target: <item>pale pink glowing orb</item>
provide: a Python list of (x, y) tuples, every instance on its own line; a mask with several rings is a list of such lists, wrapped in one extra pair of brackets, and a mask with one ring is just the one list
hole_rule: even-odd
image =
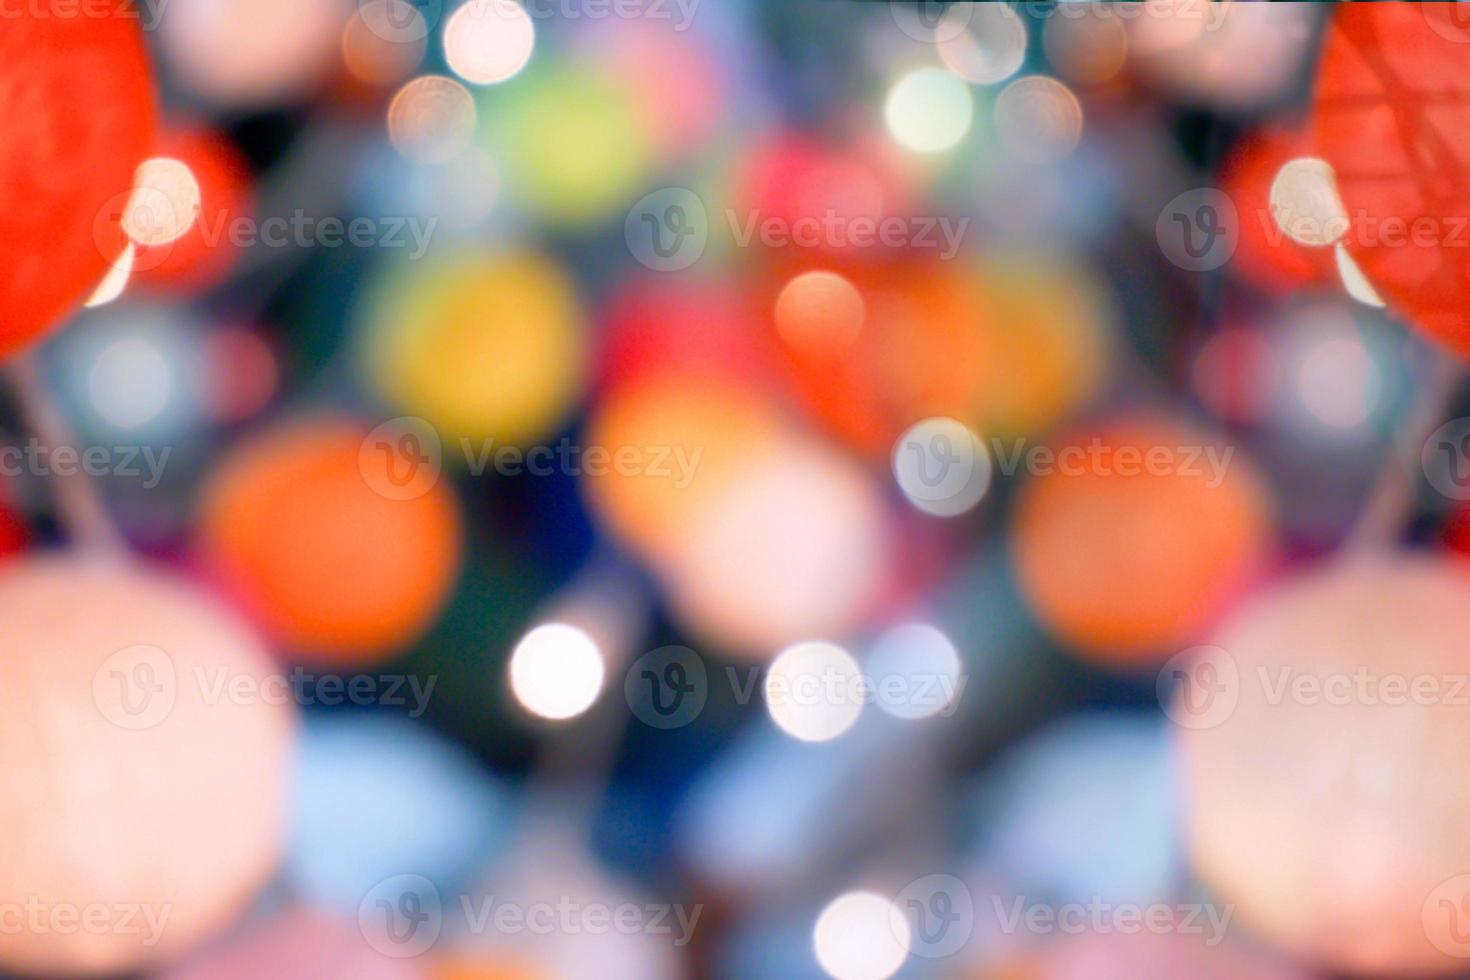
[[(1356, 975), (1427, 974), (1463, 970), (1470, 947), (1464, 940), (1463, 910), (1470, 907), (1470, 713), (1465, 636), (1470, 635), (1470, 569), (1458, 557), (1401, 555), (1354, 559), (1308, 573), (1273, 589), (1237, 613), (1213, 641), (1218, 648), (1183, 706), (1194, 721), (1179, 730), (1188, 813), (1188, 835), (1196, 869), (1219, 901), (1234, 904), (1238, 923), (1285, 950)], [(1219, 702), (1201, 713), (1206, 697)]]
[(113, 559), (47, 556), (9, 564), (0, 575), (0, 718), (0, 837), (9, 843), (0, 855), (0, 895), (13, 927), (21, 915), (25, 928), (0, 928), (0, 966), (19, 972), (73, 975), (129, 971), (168, 959), (230, 924), (273, 872), (280, 841), (293, 712), (281, 699), (264, 697), (271, 666), (266, 650), (245, 627), (196, 589), (164, 572)]

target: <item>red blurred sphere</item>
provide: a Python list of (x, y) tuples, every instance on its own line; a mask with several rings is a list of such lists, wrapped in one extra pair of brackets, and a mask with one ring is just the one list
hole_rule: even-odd
[(0, 119), (4, 119), (4, 138), (0, 140), (0, 251), (6, 258), (0, 269), (0, 353), (11, 352), (51, 329), (94, 290), (126, 247), (120, 218), (138, 167), (152, 146), (155, 110), (152, 76), (138, 20), (122, 0), (98, 0), (87, 8), (93, 15), (66, 17), (19, 5), (19, 16), (6, 16), (0, 35)]
[(1337, 7), (1321, 56), (1316, 96), (1315, 137), (1320, 153), (1336, 170), (1337, 187), (1352, 224), (1342, 243), (1382, 297), (1420, 329), (1463, 354), (1470, 354), (1470, 135), (1470, 28), (1455, 17), (1455, 3), (1351, 4)]
[(750, 296), (730, 283), (658, 275), (628, 282), (612, 297), (602, 321), (598, 346), (597, 386), (601, 391), (674, 373), (681, 376), (724, 377), (744, 384), (759, 383), (770, 376), (772, 352), (759, 327), (760, 320)]
[(737, 167), (727, 228), (738, 246), (760, 249), (767, 257), (792, 261), (807, 257), (854, 260), (882, 258), (893, 253), (877, 240), (876, 232), (883, 218), (906, 214), (907, 200), (902, 173), (878, 151), (867, 147), (841, 148), (802, 134), (784, 134), (757, 146)]

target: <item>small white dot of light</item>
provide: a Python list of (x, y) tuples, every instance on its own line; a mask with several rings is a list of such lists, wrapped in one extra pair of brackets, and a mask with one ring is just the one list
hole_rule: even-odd
[(505, 81), (520, 72), (530, 59), (534, 48), (535, 32), (533, 23), (526, 10), (513, 0), (469, 0), (452, 15), (445, 28), (444, 41), (445, 55), (450, 68), (465, 81), (479, 85), (489, 85)]
[(566, 720), (582, 714), (594, 703), (602, 689), (605, 673), (604, 659), (595, 641), (584, 631), (569, 625), (552, 623), (536, 627), (524, 636), (512, 654), (509, 670), (512, 692), (520, 704), (533, 714), (552, 720)]
[(1385, 303), (1342, 243), (1338, 242), (1335, 246), (1336, 267), (1344, 289), (1352, 299), (1373, 307), (1383, 308)]
[(473, 97), (459, 81), (443, 76), (431, 75), (417, 78), (404, 85), (393, 98), (388, 111), (388, 133), (393, 146), (407, 158), (426, 163), (444, 163), (455, 158), (468, 148), (476, 125), (477, 113)]
[(967, 23), (960, 28), (939, 31), (938, 54), (948, 69), (965, 80), (978, 84), (992, 84), (1005, 80), (1019, 70), (1024, 62), (1027, 40), (1027, 30), (1024, 22), (1010, 6), (999, 3), (980, 3), (971, 5), (957, 5), (946, 11), (945, 18), (967, 19)]
[(922, 153), (935, 153), (950, 149), (960, 142), (971, 128), (974, 110), (972, 96), (964, 82), (949, 72), (939, 68), (928, 67), (911, 71), (896, 82), (888, 94), (885, 106), (885, 118), (889, 129), (895, 140), (908, 149)]
[(94, 410), (108, 424), (124, 429), (141, 427), (154, 419), (166, 408), (172, 389), (172, 373), (168, 361), (155, 346), (140, 338), (125, 338), (114, 342), (102, 350), (92, 365), (89, 375), (89, 393)]
[(136, 246), (129, 242), (89, 299), (84, 304), (86, 308), (95, 308), (112, 302), (122, 295), (130, 280), (136, 255)]
[(1304, 157), (1291, 160), (1282, 166), (1273, 179), (1269, 194), (1271, 215), (1278, 228), (1294, 241), (1307, 246), (1319, 247), (1333, 244), (1347, 232), (1349, 222), (1345, 207), (1337, 192), (1334, 171), (1326, 161), (1316, 158)]
[(1303, 404), (1316, 419), (1333, 428), (1352, 429), (1367, 421), (1377, 404), (1378, 370), (1367, 350), (1357, 339), (1339, 337), (1325, 340), (1312, 349), (1302, 363), (1299, 373), (1299, 383)]
[(849, 730), (861, 715), (863, 695), (858, 683), (861, 677), (860, 667), (848, 652), (833, 644), (822, 642), (806, 642), (793, 645), (777, 656), (768, 669), (763, 690), (768, 712), (778, 727), (799, 740), (813, 742), (831, 741)]
[(912, 938), (907, 919), (890, 900), (873, 892), (855, 891), (838, 896), (820, 913), (813, 930), (813, 946), (817, 960), (824, 971), (835, 980), (887, 980), (904, 965)]
[(912, 623), (895, 627), (882, 634), (875, 642), (868, 661), (868, 668), (877, 692), (877, 703), (882, 710), (895, 717), (914, 720), (930, 717), (948, 709), (959, 692), (958, 682), (962, 671), (960, 658), (952, 642), (943, 632), (928, 624)]
[(1080, 141), (1083, 124), (1081, 105), (1069, 87), (1057, 80), (1046, 76), (1032, 75), (1017, 79), (1007, 85), (996, 99), (993, 122), (998, 140), (1014, 156), (1027, 162), (1043, 164), (1053, 163), (1069, 155)]
[(165, 245), (180, 238), (193, 227), (201, 208), (201, 193), (196, 177), (186, 163), (172, 158), (153, 158), (143, 162), (135, 173), (134, 188), (122, 218), (123, 229), (131, 240), (144, 247)]

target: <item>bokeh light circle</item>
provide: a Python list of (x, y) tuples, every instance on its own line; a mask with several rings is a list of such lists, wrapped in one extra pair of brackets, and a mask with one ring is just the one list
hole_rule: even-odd
[(838, 896), (821, 911), (813, 930), (813, 945), (818, 962), (826, 973), (835, 980), (885, 980), (897, 973), (907, 959), (909, 938), (906, 934), (907, 920), (892, 901), (874, 892), (855, 891)]
[(834, 644), (822, 642), (804, 642), (789, 647), (775, 658), (767, 670), (763, 686), (765, 703), (770, 717), (781, 730), (799, 740), (809, 742), (826, 742), (841, 736), (856, 723), (864, 708), (860, 687), (861, 669), (850, 653)]
[(590, 635), (576, 627), (558, 622), (536, 626), (520, 640), (512, 654), (509, 666), (510, 685), (517, 700), (528, 712), (549, 720), (562, 721), (576, 717), (592, 706), (602, 689), (606, 668), (602, 652)]

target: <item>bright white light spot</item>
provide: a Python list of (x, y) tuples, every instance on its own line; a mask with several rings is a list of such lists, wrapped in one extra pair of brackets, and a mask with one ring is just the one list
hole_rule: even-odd
[(1307, 355), (1300, 368), (1299, 383), (1303, 404), (1316, 419), (1333, 428), (1350, 429), (1361, 425), (1368, 420), (1376, 406), (1378, 395), (1378, 371), (1368, 352), (1358, 340), (1347, 338), (1334, 338), (1322, 342)]
[(950, 6), (942, 20), (937, 42), (938, 53), (948, 69), (968, 81), (978, 84), (991, 84), (1006, 80), (1023, 65), (1027, 43), (1027, 29), (1020, 16), (1009, 6), (1001, 3), (979, 3)]
[(890, 901), (877, 893), (858, 891), (844, 894), (832, 901), (818, 917), (813, 933), (813, 944), (816, 957), (823, 970), (835, 980), (886, 980), (898, 971), (906, 960), (911, 936), (906, 916)]
[(893, 86), (886, 101), (885, 116), (890, 133), (902, 146), (920, 153), (936, 153), (952, 148), (969, 132), (973, 119), (973, 99), (965, 83), (949, 72), (938, 68), (921, 68), (908, 73)]
[(1080, 141), (1083, 122), (1081, 105), (1068, 86), (1055, 79), (1037, 74), (1015, 80), (1005, 87), (997, 98), (994, 109), (994, 126), (998, 140), (1014, 157), (1027, 162), (1045, 164), (1056, 162), (1070, 154)]
[(141, 163), (135, 174), (133, 191), (122, 217), (123, 228), (128, 237), (139, 245), (147, 247), (164, 245), (179, 239), (193, 227), (201, 208), (201, 192), (193, 171), (184, 162), (171, 158), (152, 158)]
[(1292, 240), (1304, 245), (1318, 247), (1330, 245), (1339, 240), (1348, 230), (1349, 219), (1336, 187), (1335, 174), (1330, 164), (1321, 159), (1304, 157), (1291, 160), (1282, 166), (1273, 180), (1269, 196), (1271, 215), (1278, 227)]
[(452, 15), (445, 28), (444, 41), (446, 59), (451, 69), (464, 80), (473, 84), (486, 85), (502, 82), (516, 75), (529, 62), (534, 46), (534, 25), (526, 11), (513, 0), (469, 0)]
[(1357, 301), (1373, 307), (1382, 308), (1386, 305), (1381, 297), (1340, 241), (1335, 246), (1336, 266), (1343, 286), (1350, 297)]
[(553, 720), (564, 720), (582, 714), (593, 704), (602, 689), (605, 667), (602, 654), (588, 633), (569, 625), (553, 623), (539, 626), (529, 632), (516, 647), (509, 665), (511, 687), (515, 697), (529, 711), (541, 717)]
[(457, 157), (469, 147), (476, 124), (477, 112), (473, 97), (460, 82), (443, 76), (431, 75), (414, 79), (402, 87), (391, 102), (388, 113), (389, 137), (395, 148), (407, 158), (426, 163), (444, 163)]
[(849, 729), (860, 716), (865, 695), (859, 666), (849, 653), (834, 644), (822, 642), (807, 642), (794, 645), (781, 653), (767, 671), (764, 688), (766, 704), (771, 717), (782, 730), (802, 741), (821, 742), (837, 738)]
[(97, 414), (108, 423), (122, 429), (137, 428), (155, 419), (167, 405), (172, 387), (172, 374), (168, 361), (156, 347), (142, 339), (130, 338), (116, 341), (103, 350), (92, 365), (89, 376), (90, 397)]
[(913, 506), (925, 513), (940, 517), (954, 517), (972, 510), (983, 498), (991, 485), (993, 467), (986, 447), (969, 427), (948, 416), (923, 419), (905, 431), (895, 445), (891, 462), (895, 479), (900, 489)]
[(898, 626), (885, 632), (876, 641), (869, 657), (869, 672), (877, 692), (877, 704), (886, 712), (898, 718), (921, 719), (938, 714), (951, 706), (960, 693), (961, 661), (953, 644), (944, 633), (930, 625), (915, 623)]
[(88, 308), (100, 307), (114, 301), (122, 295), (130, 279), (136, 255), (136, 246), (130, 241), (84, 306)]

